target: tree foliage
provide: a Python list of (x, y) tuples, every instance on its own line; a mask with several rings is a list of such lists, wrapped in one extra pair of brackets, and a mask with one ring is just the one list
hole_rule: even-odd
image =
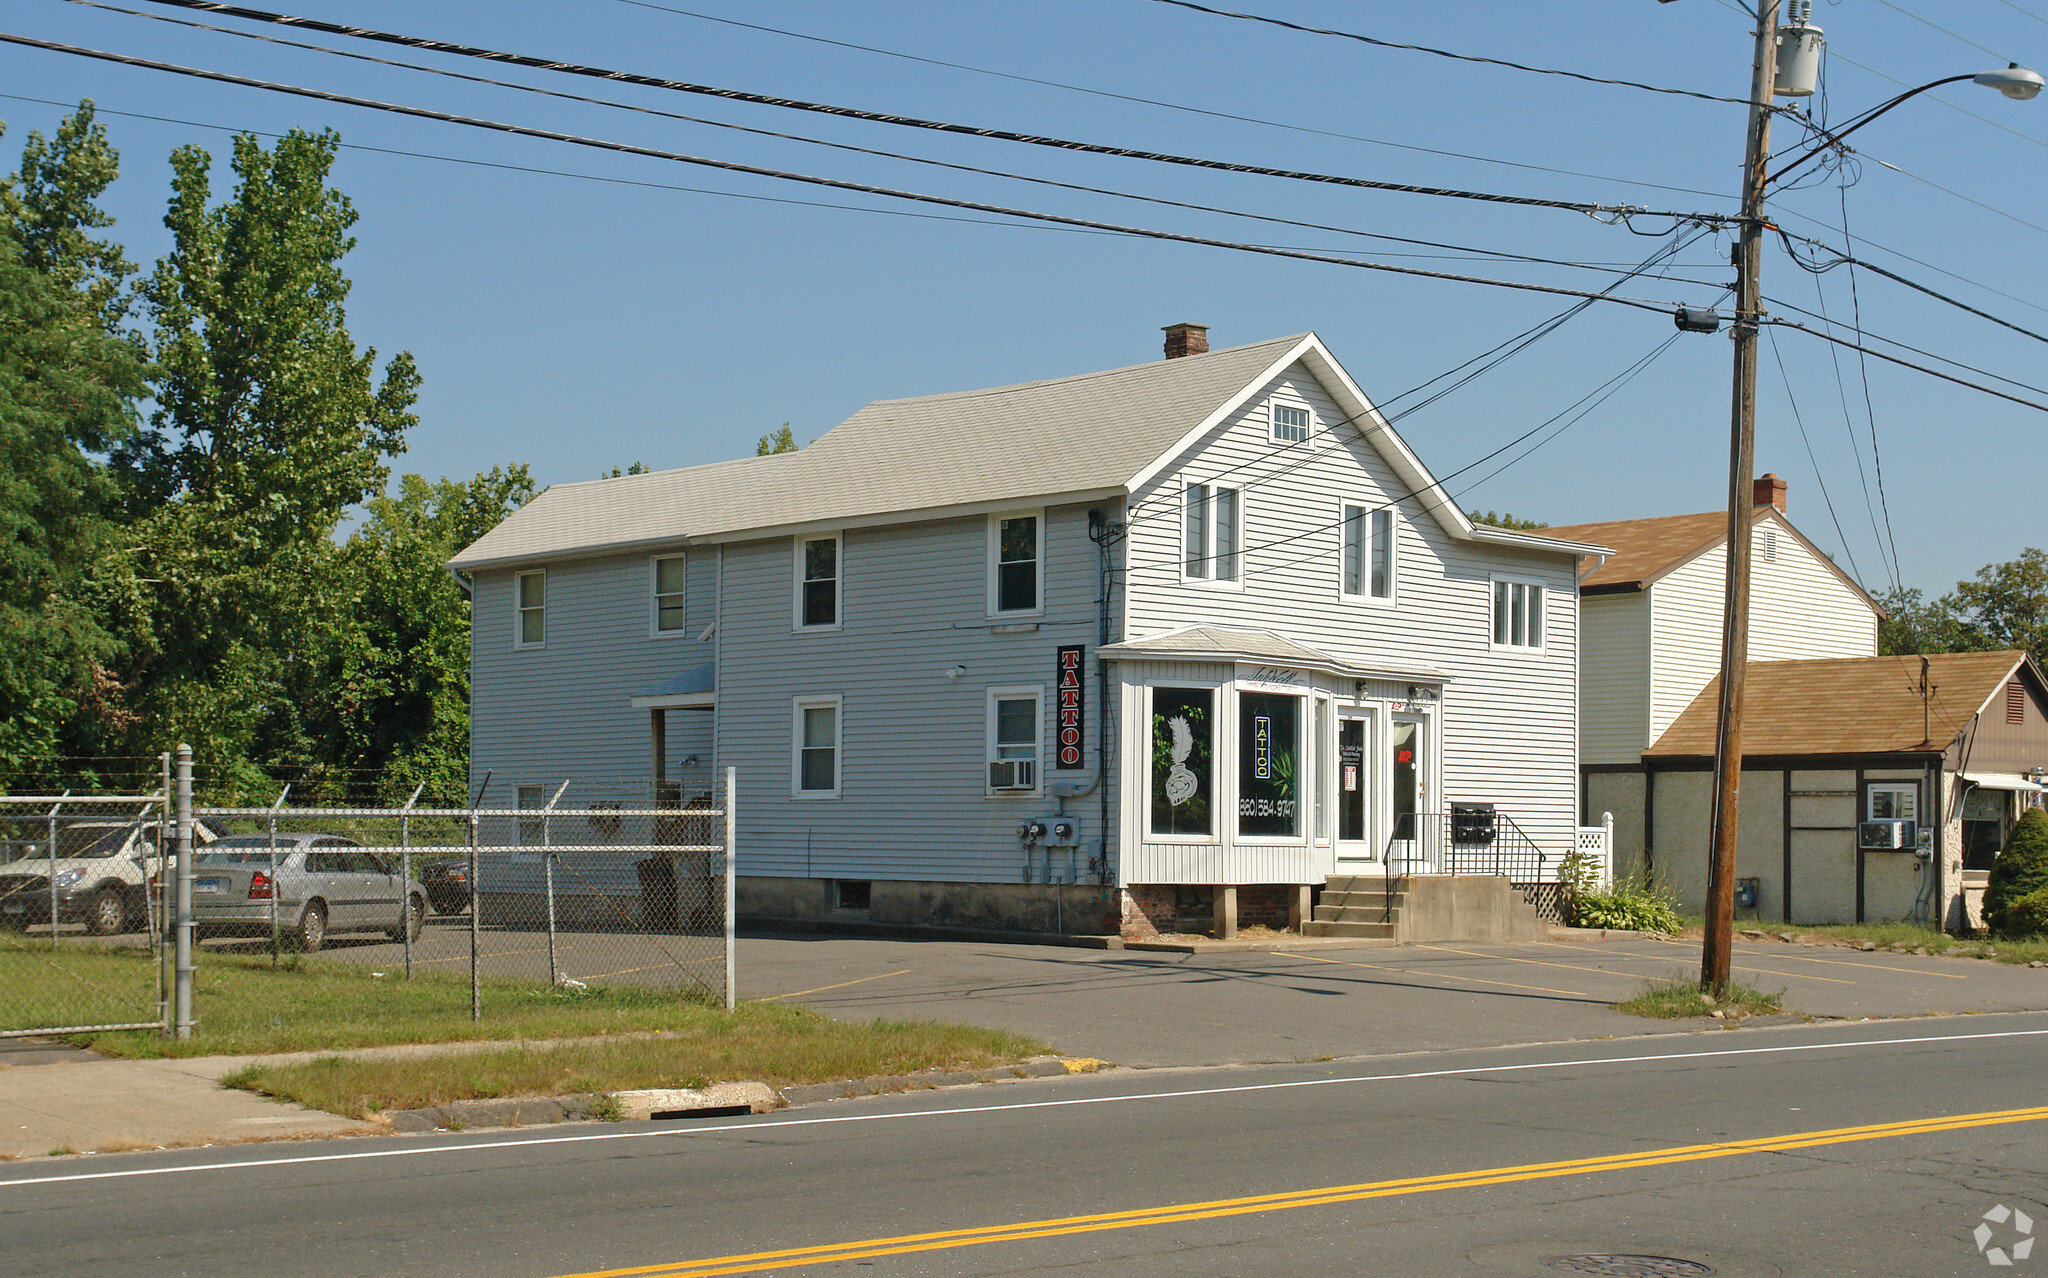
[(2007, 916), (2019, 901), (2048, 889), (2048, 810), (2033, 808), (2024, 813), (2011, 830), (2004, 848), (1990, 870), (1982, 908), (1985, 925), (1996, 934), (2011, 931), (2018, 920)]
[(1879, 598), (1890, 617), (1880, 625), (1880, 651), (1887, 655), (1939, 652), (2020, 649), (2030, 652), (2037, 661), (2048, 662), (2048, 555), (2038, 548), (2027, 548), (2014, 560), (1985, 566), (1949, 594), (1929, 602), (1918, 589), (1898, 589)]
[(1467, 513), (1468, 517), (1475, 523), (1518, 531), (1531, 531), (1548, 527), (1547, 523), (1535, 520), (1521, 519), (1507, 512), (1497, 513), (1490, 510), (1483, 512), (1475, 509)]
[(789, 423), (785, 422), (777, 431), (761, 436), (757, 446), (757, 457), (798, 451), (800, 446), (796, 442)]

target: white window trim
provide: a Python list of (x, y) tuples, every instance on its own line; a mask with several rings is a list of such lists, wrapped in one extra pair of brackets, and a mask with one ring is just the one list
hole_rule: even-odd
[[(1401, 524), (1398, 508), (1361, 499), (1343, 499), (1338, 502), (1337, 536), (1339, 542), (1337, 571), (1338, 595), (1343, 601), (1378, 607), (1391, 607), (1397, 604), (1399, 592), (1399, 549)], [(1361, 576), (1362, 593), (1353, 593), (1345, 589), (1344, 564), (1347, 508), (1358, 508), (1364, 512), (1366, 535)], [(1374, 515), (1384, 512), (1388, 518), (1388, 594), (1383, 597), (1371, 595), (1371, 580)], [(1490, 633), (1491, 597), (1489, 593), (1489, 629)]]
[(1240, 726), (1240, 695), (1247, 692), (1292, 696), (1303, 704), (1297, 713), (1299, 753), (1306, 754), (1310, 748), (1308, 740), (1313, 731), (1312, 719), (1314, 699), (1311, 689), (1304, 687), (1299, 692), (1281, 693), (1269, 688), (1246, 688), (1234, 681), (1227, 687), (1231, 702), (1232, 732), (1230, 758), (1232, 791), (1229, 812), (1231, 827), (1230, 841), (1236, 846), (1305, 847), (1312, 843), (1312, 795), (1308, 791), (1315, 781), (1298, 757), (1297, 762), (1297, 833), (1292, 835), (1246, 835), (1238, 830), (1241, 769), (1244, 763), (1239, 754)]
[[(1242, 485), (1187, 480), (1182, 482), (1177, 513), (1179, 524), (1179, 552), (1177, 567), (1182, 583), (1207, 589), (1243, 592), (1248, 575), (1248, 566), (1245, 548), (1248, 513), (1246, 495)], [(1213, 543), (1214, 525), (1214, 494), (1222, 488), (1237, 493), (1236, 548), (1238, 575), (1235, 579), (1219, 579), (1213, 575), (1216, 558), (1216, 549)], [(1211, 513), (1205, 523), (1212, 543), (1203, 548), (1213, 574), (1206, 577), (1191, 576), (1187, 570), (1188, 555), (1187, 534), (1187, 490), (1195, 486), (1207, 487)]]
[(1907, 781), (1866, 780), (1863, 799), (1864, 821), (1872, 821), (1891, 818), (1877, 818), (1872, 812), (1874, 797), (1881, 792), (1910, 794), (1913, 798), (1914, 820), (1916, 826), (1922, 824), (1920, 786), (1918, 782)]
[[(687, 586), (688, 582), (687, 552), (674, 552), (649, 556), (650, 610), (650, 637), (658, 639), (668, 639), (688, 634)], [(661, 614), (661, 603), (664, 596), (660, 590), (660, 563), (672, 559), (683, 561), (685, 582), (683, 591), (674, 592), (673, 597), (681, 598), (684, 603), (683, 624), (674, 629), (664, 630), (660, 627)]]
[[(547, 569), (539, 569), (517, 572), (513, 575), (512, 588), (513, 615), (512, 637), (514, 650), (540, 649), (546, 646), (549, 585)], [(542, 605), (536, 610), (541, 614), (542, 630), (542, 639), (536, 642), (528, 642), (523, 639), (523, 618), (526, 611), (522, 604), (522, 583), (526, 578), (538, 576), (542, 581)]]
[[(1276, 397), (1268, 401), (1267, 410), (1268, 442), (1286, 447), (1307, 446), (1317, 437), (1316, 416), (1313, 408), (1309, 403), (1284, 401)], [(1304, 428), (1306, 432), (1303, 439), (1297, 441), (1283, 438), (1280, 434), (1279, 412), (1283, 409), (1299, 410), (1305, 415)]]
[[(1494, 574), (1489, 577), (1485, 602), (1484, 625), (1490, 651), (1533, 656), (1546, 655), (1548, 635), (1551, 623), (1551, 584), (1539, 578), (1507, 574)], [(1494, 638), (1494, 600), (1497, 587), (1500, 583), (1518, 584), (1538, 589), (1544, 592), (1541, 642), (1531, 645), (1496, 642)]]
[[(986, 689), (985, 710), (985, 745), (982, 771), (986, 798), (993, 799), (1043, 797), (1045, 784), (1046, 752), (1045, 684), (993, 686)], [(1034, 787), (1031, 791), (1011, 790), (998, 791), (987, 787), (987, 764), (997, 762), (997, 701), (1022, 699), (1027, 697), (1034, 701)]]
[[(843, 532), (835, 531), (800, 535), (792, 539), (792, 595), (791, 630), (797, 633), (822, 633), (842, 630), (844, 621), (844, 589), (846, 566)], [(834, 621), (827, 625), (804, 625), (805, 544), (821, 540), (833, 541), (835, 549), (835, 576), (833, 580)]]
[[(1140, 766), (1139, 785), (1133, 788), (1143, 797), (1142, 807), (1137, 813), (1137, 840), (1142, 843), (1168, 845), (1220, 846), (1227, 841), (1222, 829), (1227, 815), (1234, 822), (1236, 807), (1234, 760), (1234, 747), (1231, 751), (1233, 769), (1223, 769), (1217, 757), (1218, 746), (1226, 740), (1225, 732), (1235, 732), (1233, 685), (1229, 680), (1218, 681), (1196, 678), (1158, 676), (1145, 679), (1142, 701), (1143, 748), (1131, 753)], [(1212, 830), (1211, 835), (1165, 834), (1151, 831), (1150, 822), (1153, 793), (1151, 727), (1154, 710), (1153, 692), (1156, 687), (1208, 689), (1212, 696), (1212, 792), (1211, 796)]]
[[(987, 515), (986, 558), (986, 615), (990, 618), (1013, 618), (1043, 615), (1045, 611), (1045, 572), (1048, 546), (1047, 523), (1043, 508), (1010, 510)], [(1036, 543), (1034, 607), (1027, 609), (999, 610), (999, 581), (1001, 526), (1004, 520), (1032, 517), (1036, 520)]]
[[(835, 694), (791, 698), (791, 794), (793, 799), (806, 801), (835, 800), (842, 797), (845, 765), (843, 695)], [(804, 744), (804, 710), (831, 707), (834, 711), (834, 784), (831, 790), (807, 790), (802, 787), (802, 768)]]

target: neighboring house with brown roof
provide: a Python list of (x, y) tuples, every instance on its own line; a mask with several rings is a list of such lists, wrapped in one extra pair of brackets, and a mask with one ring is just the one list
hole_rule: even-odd
[(623, 778), (605, 802), (699, 788), (715, 767), (736, 766), (740, 914), (1084, 932), (1175, 928), (1184, 912), (1285, 923), (1328, 878), (1381, 873), (1390, 854), (1408, 869), (1445, 870), (1470, 840), (1444, 839), (1453, 806), (1491, 805), (1505, 831), (1524, 833), (1552, 872), (1577, 839), (1578, 563), (1605, 545), (1478, 525), (1465, 516), (1312, 332), (1211, 353), (1200, 326), (1174, 325), (1163, 360), (1062, 379), (872, 403), (800, 452), (551, 487), (451, 561), (473, 584), (471, 770), (539, 804), (563, 778)]
[[(1744, 756), (1736, 875), (1754, 891), (1754, 902), (1737, 915), (1791, 924), (1915, 920), (1955, 928), (1975, 926), (1985, 873), (2019, 812), (2042, 803), (2048, 758), (2048, 679), (2026, 652), (2004, 651), (1754, 663), (1747, 671), (1744, 699)], [(1678, 893), (1684, 910), (1703, 908), (1719, 686), (1713, 679), (1642, 757), (1641, 784), (1626, 820), (1642, 833), (1642, 862)], [(1888, 822), (1912, 823), (1895, 837)]]

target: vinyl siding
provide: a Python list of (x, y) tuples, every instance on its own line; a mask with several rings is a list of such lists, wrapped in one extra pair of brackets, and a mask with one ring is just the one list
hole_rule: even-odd
[[(1831, 572), (1789, 529), (1778, 528), (1776, 562), (1764, 559), (1764, 534), (1774, 521), (1768, 520), (1753, 530), (1751, 608), (1748, 656), (1753, 661), (1876, 656), (1876, 617), (1869, 604)], [(1654, 742), (1719, 671), (1723, 604), (1726, 587), (1726, 549), (1719, 544), (1653, 583), (1649, 589), (1652, 624), (1652, 665), (1650, 741)]]
[(1580, 691), (1583, 731), (1582, 762), (1586, 764), (1635, 763), (1650, 743), (1651, 607), (1647, 592), (1584, 597), (1580, 604), (1584, 634)]
[[(1438, 708), (1441, 789), (1423, 799), (1426, 810), (1467, 802), (1495, 803), (1543, 847), (1567, 850), (1576, 821), (1578, 617), (1575, 562), (1569, 557), (1457, 541), (1426, 515), (1373, 447), (1347, 427), (1290, 449), (1269, 439), (1266, 404), (1274, 394), (1313, 408), (1312, 430), (1326, 430), (1345, 416), (1305, 367), (1296, 364), (1276, 378), (1133, 497), (1128, 556), (1126, 633), (1132, 640), (1197, 623), (1271, 629), (1350, 661), (1440, 669), (1451, 675)], [(1242, 590), (1180, 580), (1182, 485), (1211, 482), (1248, 485), (1243, 498), (1245, 572)], [(1340, 596), (1340, 501), (1395, 503), (1396, 554), (1395, 600), (1351, 600)], [(1546, 588), (1546, 642), (1541, 652), (1491, 649), (1491, 579), (1496, 573), (1540, 581)]]
[[(490, 801), (510, 804), (515, 784), (543, 784), (550, 795), (563, 779), (576, 780), (561, 802), (575, 807), (594, 799), (645, 800), (650, 797), (651, 749), (648, 711), (633, 709), (629, 699), (657, 682), (713, 660), (713, 644), (696, 638), (715, 616), (716, 554), (692, 553), (686, 567), (686, 635), (652, 638), (650, 557), (638, 553), (549, 564), (544, 647), (514, 649), (514, 570), (479, 571), (472, 580), (471, 786), (491, 773)], [(680, 760), (698, 753), (701, 765), (688, 780), (708, 779), (711, 760), (711, 714), (673, 709), (667, 713), (669, 774), (678, 777)]]
[[(1039, 628), (1021, 633), (994, 633), (1014, 619), (987, 617), (987, 523), (983, 516), (847, 532), (841, 541), (842, 617), (838, 631), (792, 631), (792, 540), (781, 538), (725, 544), (718, 759), (739, 769), (738, 868), (741, 874), (922, 881), (1017, 882), (1025, 877), (1018, 823), (1056, 811), (1052, 797), (985, 797), (987, 707), (990, 687), (1032, 685), (1044, 688), (1040, 779), (1049, 778), (1058, 646), (1088, 645), (1087, 760), (1095, 769), (1099, 693), (1095, 679), (1097, 549), (1087, 538), (1087, 509), (1069, 506), (1043, 512), (1044, 613), (1013, 620)], [(840, 798), (798, 798), (792, 796), (792, 697), (841, 697)], [(1097, 794), (1066, 801), (1089, 848), (1100, 835)]]

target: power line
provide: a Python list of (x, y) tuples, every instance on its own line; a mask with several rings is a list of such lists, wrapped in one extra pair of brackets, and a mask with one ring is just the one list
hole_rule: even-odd
[(856, 43), (654, 3), (649, 0), (616, 0), (628, 6), (850, 50), (1099, 97), (1287, 131), (1479, 163), (1665, 191), (1719, 197), (1720, 192), (1645, 181), (1388, 140), (1101, 89)]
[(1640, 207), (1506, 195), (1389, 182), (1125, 148), (863, 110), (617, 71), (286, 15), (208, 0), (149, 0), (154, 3), (418, 49), (598, 79), (879, 123), (1014, 142), (1068, 151), (1355, 188), (1570, 211), (1613, 220), (1639, 216), (1687, 222), (1732, 222), (1725, 214), (1696, 214), (1646, 210)]
[[(1773, 227), (1778, 233), (1794, 263), (1813, 274), (1823, 274), (1840, 266), (1860, 267), (1947, 304), (2038, 341), (2048, 343), (2048, 336), (2023, 327), (1928, 287), (1897, 273), (1844, 253), (1836, 253), (1834, 260), (1821, 265), (1802, 259), (1793, 246), (1791, 236), (1781, 228)], [(1820, 241), (1798, 236), (1801, 241), (1813, 246), (1822, 246)]]
[(2007, 55), (1968, 38), (1949, 28), (1943, 26), (1890, 0), (1876, 0), (1882, 5), (1972, 48), (1998, 58), (2005, 58), (2010, 61)]
[(1595, 299), (1659, 313), (1674, 309), (1671, 303), (1554, 286), (1435, 271), (1092, 220), (799, 173), (623, 143), (267, 81), (0, 32), (0, 41), (189, 77), (556, 142), (799, 183), (1175, 243), (1191, 244), (1288, 259), (1544, 294)]
[[(1866, 237), (1864, 241), (1867, 248), (1875, 248), (1954, 280), (2047, 314), (2048, 306), (2021, 295), (2000, 289)], [(1828, 230), (1836, 229), (1831, 224), (1795, 209), (1779, 206), (1773, 202), (1774, 211), (1780, 216), (1789, 216)]]
[[(1881, 454), (1868, 374), (1867, 359), (1859, 350), (1859, 370), (1866, 407), (1866, 415), (1869, 426), (1875, 475), (1880, 505), (1895, 575), (1903, 586), (1902, 575), (1883, 477)], [(1852, 319), (1859, 342), (1864, 335), (1860, 319), (1860, 294), (1854, 265), (1848, 269), (1852, 298)], [(1845, 249), (1853, 254), (1853, 242), (1846, 205), (1846, 185), (1838, 189)]]
[(1851, 568), (1859, 582), (1864, 579), (1834, 507), (1796, 400), (1785, 364), (1774, 333), (1766, 330), (1796, 424), (1826, 506), (1844, 553), (1849, 559)]
[[(2048, 404), (2014, 395), (1914, 362), (1783, 318), (1765, 317), (1759, 323), (1788, 328), (1861, 353), (2039, 411), (2048, 413)], [(2028, 387), (2047, 398), (2048, 390)], [(1880, 337), (1875, 340), (1891, 341)]]
[(1997, 1), (2016, 11), (2039, 22), (2048, 24), (2048, 19), (2025, 8), (2011, 0), (1999, 0)]
[(1657, 86), (1639, 82), (1601, 77), (1572, 71), (1540, 67), (1496, 58), (1458, 53), (1426, 46), (1396, 42), (1347, 31), (1309, 26), (1269, 16), (1213, 8), (1188, 0), (1154, 0), (1161, 3), (1210, 15), (1270, 25), (1304, 33), (1340, 38), (1382, 48), (1418, 52), (1448, 59), (1502, 67), (1530, 73), (1563, 77), (1589, 83), (1637, 89), (1649, 92), (1747, 106), (1747, 100), (1684, 89)]
[[(2039, 387), (1894, 338), (1867, 335), (1888, 345), (2025, 391), (2048, 395), (2048, 388)], [(1818, 321), (1832, 329), (1837, 324), (1825, 310), (1816, 312), (1776, 297), (1765, 297), (1769, 304)]]
[[(1957, 112), (2037, 146), (2048, 147), (2048, 142), (2015, 129), (1996, 120), (1978, 113), (1934, 94), (1929, 99)], [(1828, 57), (1832, 59), (1839, 59), (1868, 73), (1902, 87), (1910, 87), (1906, 81), (1877, 70), (1838, 51), (1830, 50)]]
[(177, 26), (223, 34), (254, 41), (543, 96), (606, 107), (759, 136), (797, 142), (864, 155), (1188, 210), (1476, 255), (1474, 260), (1507, 260), (1591, 270), (1608, 269), (1602, 266), (1378, 233), (1076, 183), (861, 146), (775, 130), (767, 129), (380, 57), (170, 16), (143, 12), (95, 0), (67, 0), (73, 4)]

